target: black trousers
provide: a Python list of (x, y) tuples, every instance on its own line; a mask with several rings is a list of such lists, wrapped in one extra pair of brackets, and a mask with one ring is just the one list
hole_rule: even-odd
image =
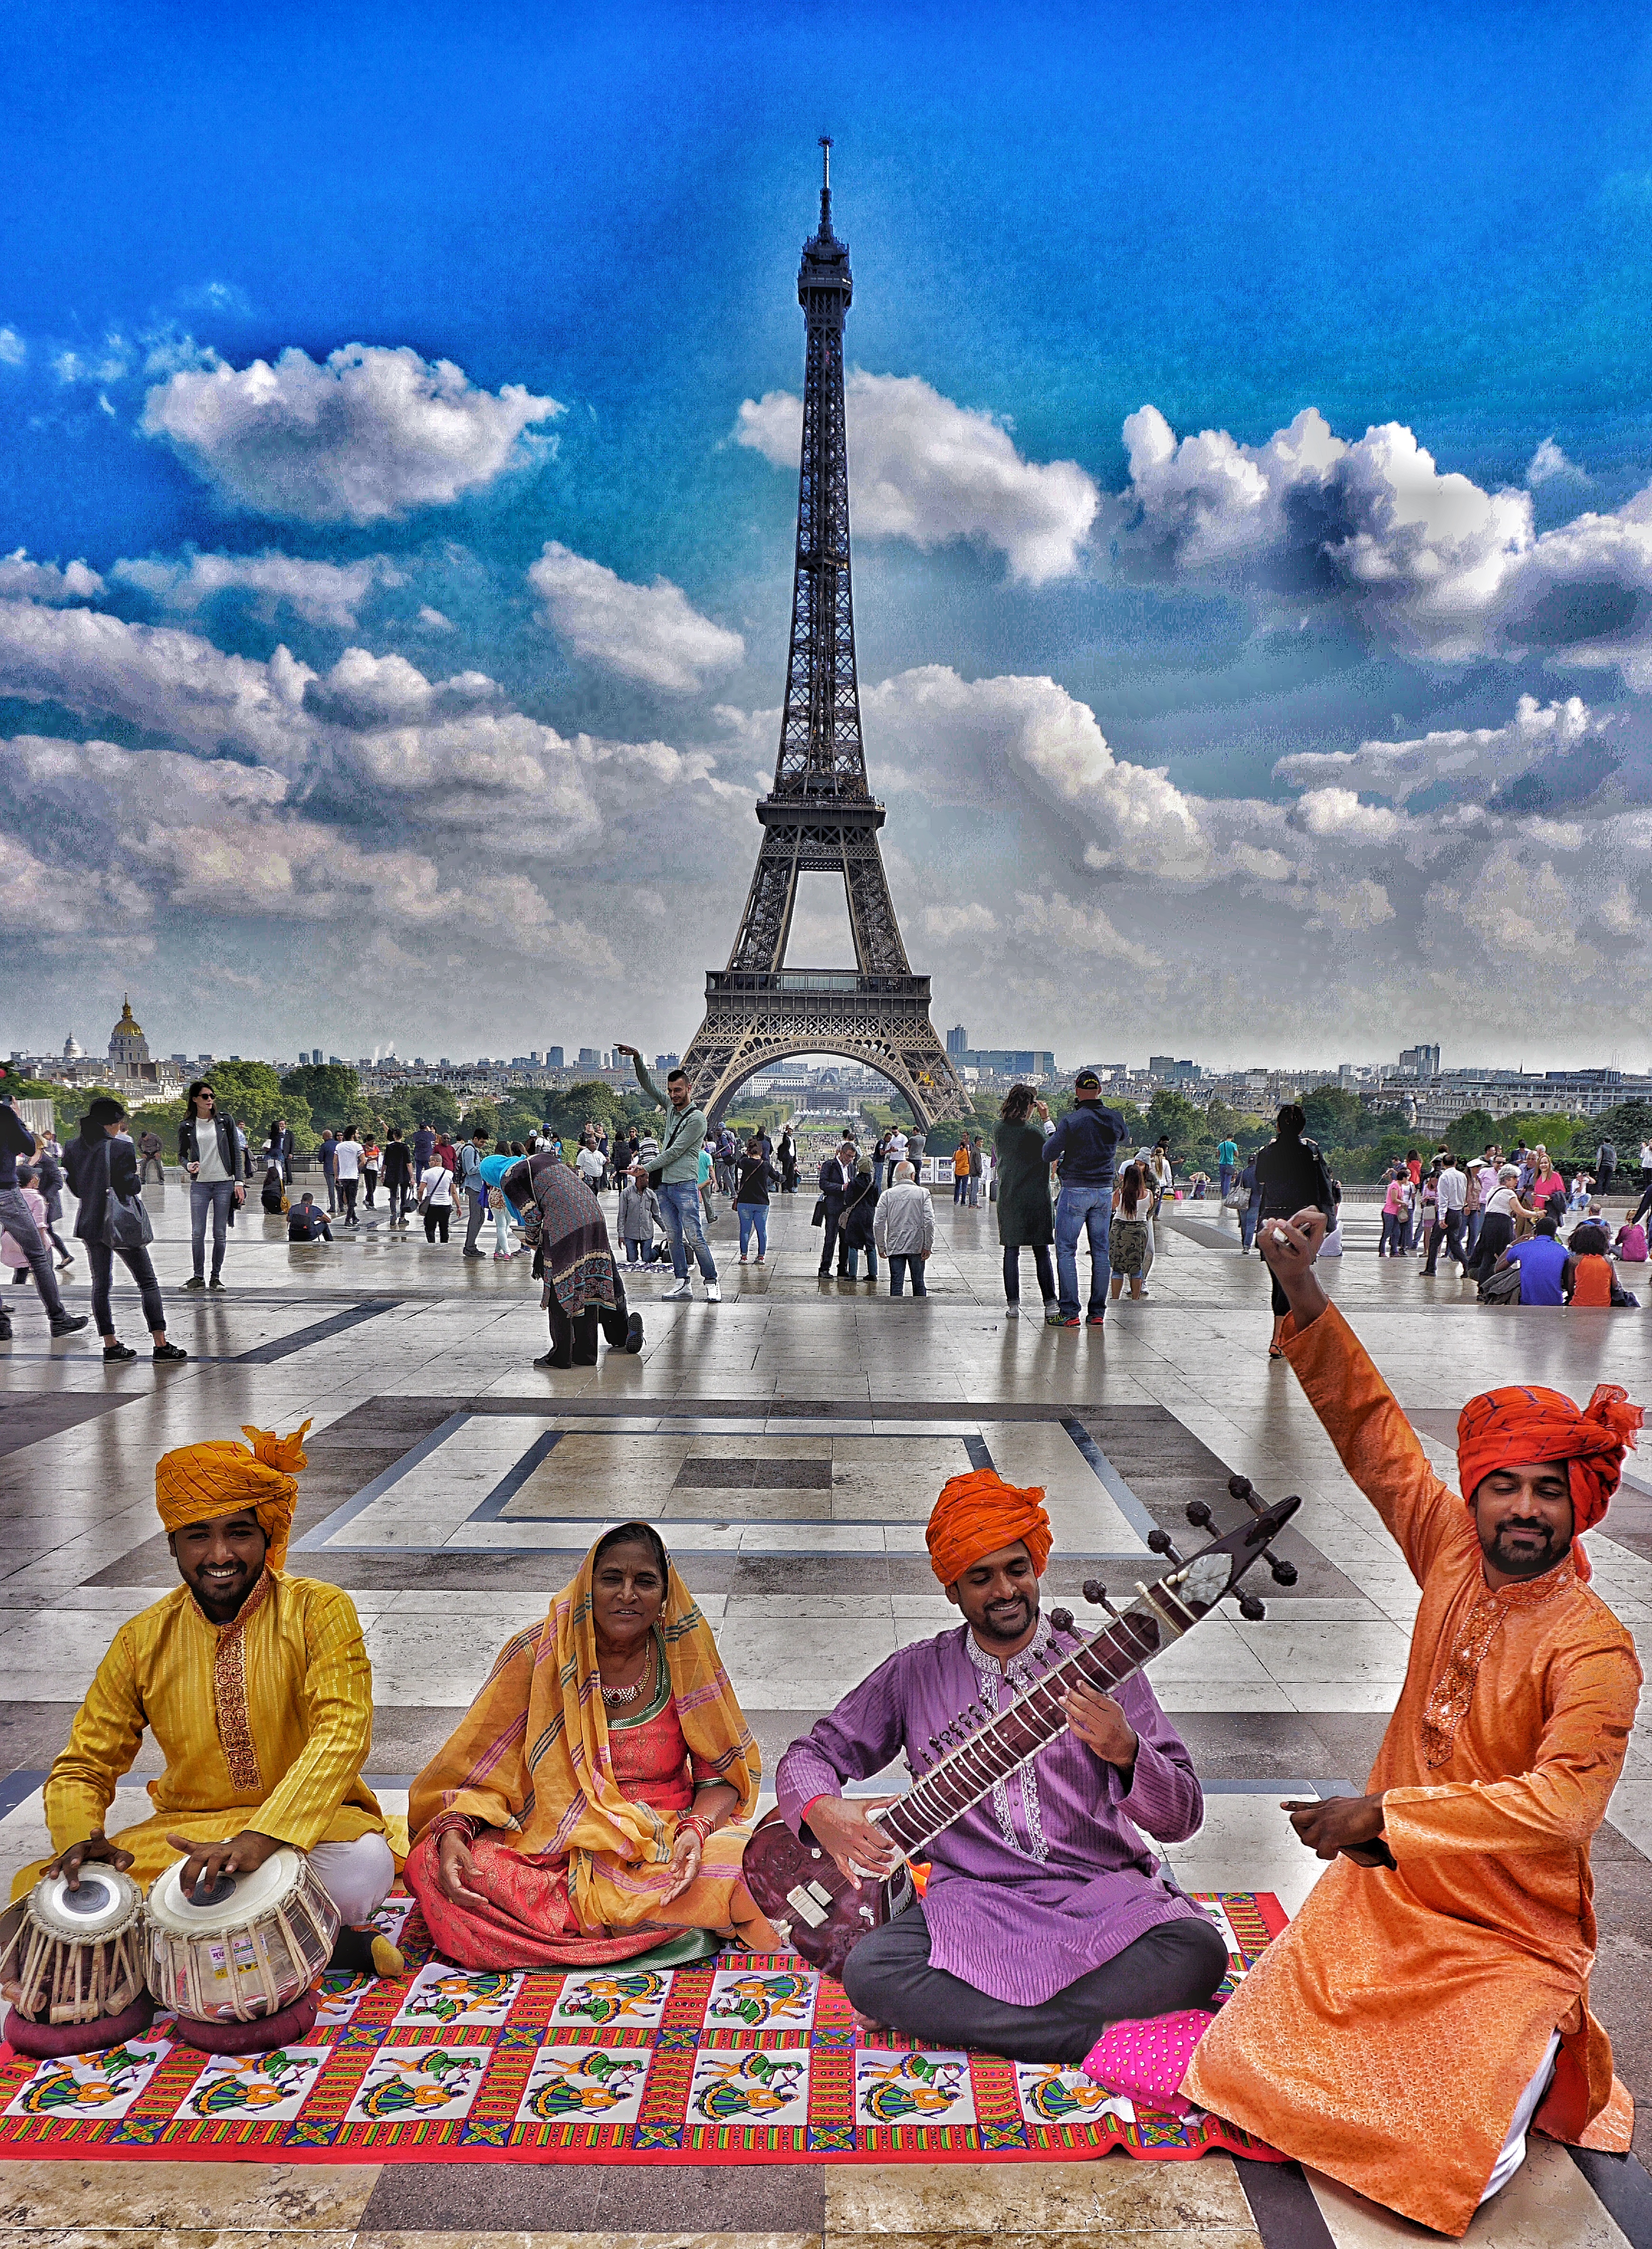
[[(1043, 1245), (1029, 1245), (1034, 1260), (1039, 1289), (1043, 1303), (1048, 1305), (1057, 1299), (1057, 1285), (1049, 1248)], [(1002, 1269), (1006, 1302), (1016, 1305), (1020, 1299), (1020, 1247), (1005, 1246), (1002, 1252)]]
[(599, 1325), (611, 1349), (623, 1349), (628, 1338), (630, 1317), (623, 1286), (616, 1271), (614, 1307), (589, 1306), (576, 1318), (571, 1320), (553, 1295), (548, 1309), (550, 1337), (549, 1357), (554, 1366), (595, 1365)]
[(118, 1255), (139, 1287), (145, 1324), (152, 1333), (165, 1331), (166, 1319), (160, 1288), (147, 1247), (113, 1248), (99, 1241), (87, 1240), (86, 1248), (90, 1269), (93, 1319), (97, 1333), (106, 1340), (116, 1335), (111, 1300), (113, 1260)]
[(843, 1208), (841, 1200), (827, 1197), (823, 1224), (823, 1244), (818, 1271), (826, 1274), (831, 1266), (834, 1254), (836, 1250), (838, 1271), (847, 1272), (847, 1242), (839, 1239)]
[(1036, 2006), (1015, 2005), (982, 1993), (961, 1979), (930, 1966), (930, 1935), (921, 1903), (915, 1902), (891, 1922), (862, 1939), (847, 1956), (843, 1983), (856, 2009), (871, 2019), (938, 2048), (974, 2047), (1022, 2060), (1080, 2063), (1109, 2024), (1206, 2005), (1229, 1966), (1225, 1942), (1213, 1923), (1197, 1913), (1153, 1927), (1114, 1957)]
[(341, 1199), (347, 1224), (357, 1223), (356, 1207), (360, 1176), (356, 1178), (345, 1178), (337, 1181), (338, 1192)]

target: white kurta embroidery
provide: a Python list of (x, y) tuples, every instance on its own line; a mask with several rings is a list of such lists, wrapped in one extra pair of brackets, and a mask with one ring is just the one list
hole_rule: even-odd
[[(972, 1632), (967, 1633), (965, 1645), (982, 1686), (982, 1700), (992, 1711), (1000, 1709), (1000, 1690), (1007, 1683), (1013, 1695), (1029, 1689), (1043, 1674), (1053, 1648), (1054, 1635), (1047, 1620), (1041, 1615), (1033, 1640), (1002, 1668), (997, 1661), (979, 1647)], [(1018, 1781), (1029, 1843), (1023, 1846), (1015, 1830), (1006, 1781), (995, 1784), (991, 1799), (1002, 1840), (1009, 1849), (1042, 1865), (1048, 1860), (1048, 1847), (1043, 1830), (1035, 1758), (1028, 1761), (1012, 1778)]]

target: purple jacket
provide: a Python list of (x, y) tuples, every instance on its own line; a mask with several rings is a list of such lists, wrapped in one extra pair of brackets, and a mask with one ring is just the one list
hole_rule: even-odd
[[(1186, 1748), (1141, 1674), (1122, 1686), (1117, 1698), (1140, 1739), (1128, 1789), (1119, 1773), (1066, 1731), (934, 1841), (924, 1909), (932, 1934), (932, 1964), (1009, 2005), (1036, 2005), (1118, 1954), (1152, 1927), (1200, 1912), (1159, 1863), (1143, 1833), (1168, 1843), (1186, 1840), (1202, 1822), (1203, 1795)], [(914, 1773), (931, 1762), (927, 1743), (980, 1698), (1001, 1709), (1036, 1676), (1026, 1658), (1069, 1653), (1081, 1635), (1055, 1634), (1043, 1618), (1036, 1639), (1003, 1675), (962, 1626), (897, 1652), (783, 1755), (775, 1787), (783, 1819), (799, 1833), (809, 1803), (822, 1794), (840, 1795), (843, 1781), (869, 1778), (909, 1749)]]

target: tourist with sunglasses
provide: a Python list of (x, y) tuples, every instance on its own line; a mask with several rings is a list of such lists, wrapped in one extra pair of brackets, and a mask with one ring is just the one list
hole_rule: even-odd
[[(183, 1285), (187, 1290), (223, 1289), (222, 1271), (231, 1207), (244, 1200), (244, 1161), (233, 1118), (219, 1111), (214, 1088), (208, 1081), (195, 1081), (188, 1091), (185, 1118), (179, 1132), (179, 1160), (190, 1183), (193, 1276)], [(206, 1227), (210, 1216), (214, 1231), (210, 1283), (203, 1276)]]

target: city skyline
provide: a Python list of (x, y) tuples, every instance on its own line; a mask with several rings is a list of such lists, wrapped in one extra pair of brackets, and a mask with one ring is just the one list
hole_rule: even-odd
[[(149, 7), (61, 19), (25, 6), (13, 26), (34, 96), (16, 133), (0, 324), (0, 724), (7, 920), (38, 946), (45, 972), (11, 995), (0, 1042), (49, 1054), (125, 984), (169, 1048), (327, 1047), (521, 1053), (563, 1014), (564, 1043), (685, 1049), (745, 894), (778, 736), (796, 485), (801, 346), (793, 276), (814, 216), (817, 132), (833, 132), (836, 223), (855, 258), (848, 441), (867, 764), (912, 965), (985, 1047), (1196, 1054), (1225, 1069), (1416, 1042), (1545, 1067), (1643, 1066), (1652, 846), (1652, 434), (1642, 332), (1652, 190), (1639, 125), (1649, 67), (1645, 26), (1534, 21), (1514, 43), (1496, 10), (1310, 26), (1247, 8), (1144, 25), (1122, 10), (726, 15), (707, 38), (660, 10), (559, 40), (420, 11), (416, 69), (375, 25), (220, 28)], [(789, 958), (847, 965), (842, 902), (808, 902)], [(134, 104), (120, 59), (135, 35), (155, 98)], [(1525, 120), (1521, 166), (1503, 162), (1498, 119)]]

